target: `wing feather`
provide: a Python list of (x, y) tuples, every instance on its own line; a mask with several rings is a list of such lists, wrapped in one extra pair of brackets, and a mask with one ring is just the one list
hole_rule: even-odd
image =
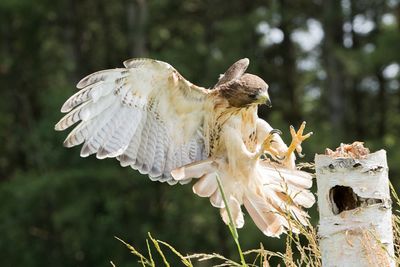
[(110, 151), (105, 150), (105, 146), (109, 143), (116, 131), (120, 123), (119, 117), (113, 117), (106, 125), (102, 130), (104, 131), (102, 142), (99, 142), (99, 146), (97, 150), (96, 156), (98, 159), (102, 159), (107, 158), (110, 153)]
[(107, 136), (107, 132), (106, 128), (111, 119), (117, 114), (118, 109), (118, 105), (116, 103), (110, 107), (104, 115), (94, 120), (93, 126), (89, 130), (87, 136), (85, 136), (85, 142), (82, 148), (80, 153), (81, 157), (86, 157), (92, 154), (95, 154), (100, 147), (100, 146), (105, 140)]
[(157, 177), (162, 175), (165, 165), (166, 158), (167, 154), (167, 148), (166, 144), (168, 144), (168, 141), (165, 134), (165, 129), (162, 128), (164, 127), (159, 127), (158, 131), (156, 148), (156, 152), (154, 162), (152, 166), (152, 168), (149, 173), (151, 177)]
[(146, 170), (145, 170), (141, 168), (145, 162), (149, 146), (148, 144), (150, 131), (152, 126), (152, 119), (150, 114), (148, 114), (141, 136), (140, 144), (138, 150), (136, 161), (134, 165), (135, 169), (137, 169), (143, 174), (147, 174)]
[(137, 129), (131, 143), (130, 144), (127, 151), (123, 154), (127, 154), (129, 158), (129, 163), (125, 161), (126, 166), (130, 165), (131, 167), (135, 169), (134, 166), (137, 159), (138, 153), (143, 137), (143, 130), (145, 126), (147, 119), (147, 113), (142, 111), (142, 115)]
[(123, 108), (120, 113), (113, 132), (109, 137), (107, 141), (103, 143), (102, 147), (100, 150), (105, 157), (115, 157), (123, 153), (126, 149), (128, 144), (124, 141), (128, 138), (126, 132), (131, 128), (127, 125), (128, 121), (127, 119), (130, 113), (128, 108)]
[(158, 142), (157, 133), (157, 128), (156, 122), (153, 116), (151, 118), (151, 126), (148, 138), (147, 145), (146, 157), (144, 158), (142, 166), (140, 168), (145, 172), (148, 174), (151, 170), (151, 169), (154, 164), (157, 142)]
[(128, 69), (120, 68), (115, 68), (117, 69), (105, 70), (99, 71), (91, 74), (85, 77), (79, 81), (76, 87), (79, 89), (83, 88), (101, 81), (116, 81), (122, 77), (127, 75), (129, 74), (127, 70)]
[(92, 128), (93, 123), (94, 125), (95, 120), (91, 120), (93, 121), (84, 121), (80, 122), (78, 126), (72, 131), (70, 133), (67, 137), (64, 142), (64, 146), (67, 147), (72, 147), (81, 144), (85, 141), (85, 138), (88, 134), (89, 129)]
[[(132, 59), (124, 62), (125, 68), (121, 68), (99, 71), (85, 77), (77, 84), (77, 88), (82, 89), (70, 97), (61, 108), (62, 113), (67, 113), (55, 126), (55, 130), (64, 130), (81, 121), (66, 138), (63, 145), (70, 147), (84, 143), (81, 150), (81, 156), (85, 157), (95, 153), (99, 159), (115, 157), (120, 161), (121, 166), (129, 166), (149, 175), (152, 180), (164, 181), (173, 184), (177, 182), (171, 176), (170, 172), (175, 168), (205, 158), (205, 147), (202, 129), (205, 110), (204, 105), (208, 91), (187, 81), (169, 64), (159, 61), (148, 59)], [(178, 182), (187, 183), (191, 179), (186, 179)]]
[(84, 88), (73, 95), (65, 102), (60, 111), (64, 113), (68, 112), (80, 104), (89, 100), (91, 98), (93, 102), (97, 102), (102, 96), (106, 96), (107, 94), (111, 93), (114, 87), (114, 83), (113, 82), (109, 82), (99, 81)]
[(117, 146), (118, 148), (113, 155), (110, 155), (110, 157), (116, 157), (122, 154), (128, 147), (139, 124), (135, 121), (140, 117), (140, 112), (135, 112), (135, 110), (126, 108), (128, 112), (127, 116), (126, 114), (126, 119), (124, 124), (120, 127), (121, 131), (117, 138), (119, 142)]

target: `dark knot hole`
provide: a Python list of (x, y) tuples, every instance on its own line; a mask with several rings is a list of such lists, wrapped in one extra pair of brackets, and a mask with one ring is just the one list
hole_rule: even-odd
[(351, 187), (337, 185), (330, 189), (329, 193), (330, 203), (331, 201), (332, 210), (335, 215), (347, 210), (352, 210), (360, 206), (360, 202), (359, 202), (357, 194), (356, 195)]

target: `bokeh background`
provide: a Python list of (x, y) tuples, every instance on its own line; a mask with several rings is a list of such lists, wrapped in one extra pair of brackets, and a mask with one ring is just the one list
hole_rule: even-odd
[[(365, 141), (370, 150), (387, 149), (392, 183), (399, 187), (400, 163), (400, 6), (398, 0), (273, 0), (269, 1), (175, 0), (148, 1), (144, 0), (0, 0), (0, 262), (0, 266), (110, 266), (110, 259), (118, 266), (136, 266), (136, 260), (114, 236), (118, 236), (144, 251), (147, 232), (172, 244), (182, 253), (217, 252), (229, 257), (237, 258), (233, 241), (226, 226), (220, 220), (218, 210), (210, 206), (208, 200), (193, 196), (190, 186), (172, 186), (153, 182), (129, 168), (121, 168), (116, 160), (80, 159), (79, 148), (67, 150), (61, 146), (66, 134), (53, 131), (54, 125), (61, 116), (59, 109), (66, 98), (76, 91), (75, 85), (80, 78), (94, 71), (122, 66), (122, 61), (131, 57), (150, 57), (168, 62), (194, 83), (208, 87), (216, 83), (218, 76), (239, 58), (248, 57), (251, 63), (248, 71), (261, 76), (269, 83), (273, 109), (261, 108), (259, 115), (284, 132), (285, 141), (290, 141), (287, 134), (290, 123), (296, 126), (306, 119), (308, 128), (316, 134), (304, 144), (306, 156), (302, 161), (312, 161), (315, 153), (323, 153), (326, 147), (335, 148), (340, 142)], [(258, 231), (251, 220), (247, 218), (245, 228), (239, 231), (243, 249), (258, 248), (260, 243), (270, 250), (284, 250), (284, 239), (267, 238)], [(314, 225), (318, 220), (315, 206), (310, 212)]]

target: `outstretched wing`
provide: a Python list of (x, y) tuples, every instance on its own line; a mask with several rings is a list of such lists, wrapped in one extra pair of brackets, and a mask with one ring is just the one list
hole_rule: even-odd
[[(204, 104), (208, 90), (192, 84), (186, 80), (171, 66), (164, 62), (148, 59), (132, 59), (124, 62), (125, 68), (120, 68), (100, 71), (87, 76), (78, 83), (77, 87), (79, 91), (68, 99), (61, 108), (61, 112), (67, 113), (55, 126), (55, 130), (64, 130), (81, 121), (68, 136), (64, 142), (65, 147), (71, 147), (84, 143), (80, 153), (83, 158), (95, 153), (98, 159), (116, 157), (120, 162), (121, 166), (130, 166), (144, 174), (149, 174), (151, 179), (173, 184), (177, 183), (170, 175), (171, 170), (206, 157), (202, 129), (204, 114)], [(191, 180), (179, 181), (185, 183)]]

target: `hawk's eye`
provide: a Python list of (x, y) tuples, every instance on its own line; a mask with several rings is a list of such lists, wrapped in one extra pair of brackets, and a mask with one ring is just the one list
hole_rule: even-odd
[(250, 97), (248, 98), (255, 99), (257, 98), (257, 94), (256, 93), (252, 93), (248, 95)]

